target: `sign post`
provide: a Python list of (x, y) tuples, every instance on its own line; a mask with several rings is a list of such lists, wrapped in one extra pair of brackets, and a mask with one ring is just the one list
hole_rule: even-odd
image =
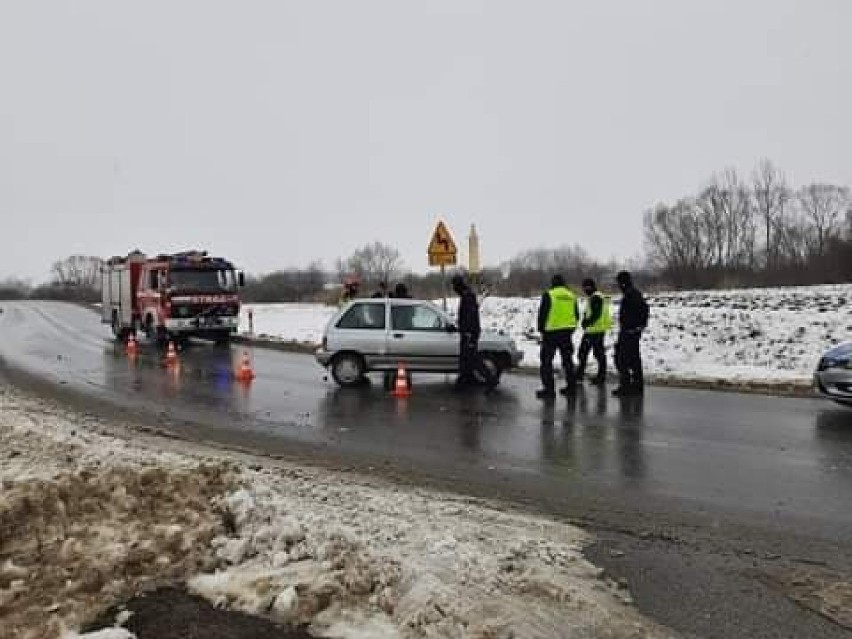
[(443, 310), (447, 311), (447, 302), (445, 272), (446, 265), (455, 265), (457, 262), (457, 247), (448, 229), (443, 221), (439, 221), (433, 233), (427, 250), (429, 263), (430, 266), (439, 266), (441, 270), (441, 274), (443, 297)]

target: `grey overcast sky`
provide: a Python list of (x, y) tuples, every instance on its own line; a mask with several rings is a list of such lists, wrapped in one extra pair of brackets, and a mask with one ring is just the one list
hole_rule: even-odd
[(148, 253), (199, 246), (230, 257), (254, 273), (321, 259), (328, 265), (368, 241), (380, 240), (399, 247), (409, 268), (426, 271), (425, 247), (435, 222), (443, 217), (460, 241), (473, 221), (480, 231), (484, 262), (494, 265), (523, 249), (580, 242), (592, 255), (628, 257), (641, 252), (641, 214), (648, 206), (695, 191), (714, 172), (731, 165), (748, 174), (761, 157), (772, 158), (796, 185), (815, 180), (852, 185), (852, 0), (479, 0), (267, 0), (0, 0), (0, 278), (15, 275), (42, 280), (54, 259), (76, 253), (109, 256), (138, 247)]

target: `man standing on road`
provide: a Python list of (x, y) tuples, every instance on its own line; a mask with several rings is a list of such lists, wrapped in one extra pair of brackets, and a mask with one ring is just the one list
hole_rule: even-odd
[(612, 393), (616, 396), (641, 395), (644, 390), (640, 343), (642, 331), (647, 327), (649, 316), (649, 308), (641, 292), (635, 288), (631, 274), (625, 270), (617, 274), (616, 281), (623, 294), (619, 312), (619, 329), (618, 340), (615, 346), (615, 363), (619, 373), (620, 385)]
[(383, 280), (378, 283), (378, 290), (373, 293), (372, 298), (378, 299), (382, 298), (386, 298), (390, 296), (387, 282)]
[(460, 297), (458, 312), (458, 328), (460, 335), (459, 366), (459, 373), (455, 385), (456, 389), (462, 389), (472, 386), (476, 383), (475, 372), (479, 373), (489, 390), (497, 385), (497, 379), (485, 365), (478, 351), (478, 344), (481, 331), (478, 302), (474, 293), (461, 275), (454, 275), (451, 281), (453, 290)]
[(587, 278), (582, 282), (583, 290), (587, 297), (587, 309), (582, 320), (583, 335), (578, 354), (577, 382), (581, 383), (584, 378), (589, 352), (592, 352), (597, 363), (597, 374), (591, 383), (595, 385), (604, 385), (606, 381), (606, 375), (607, 367), (604, 341), (606, 333), (612, 326), (611, 301), (598, 291), (594, 279)]
[(542, 337), (540, 353), (540, 373), (542, 388), (535, 393), (539, 399), (555, 399), (553, 361), (556, 351), (559, 351), (567, 385), (560, 392), (567, 396), (576, 394), (576, 383), (574, 379), (573, 348), (572, 338), (579, 314), (575, 293), (567, 288), (563, 276), (558, 274), (553, 276), (550, 289), (544, 292), (540, 304), (538, 316), (538, 329)]

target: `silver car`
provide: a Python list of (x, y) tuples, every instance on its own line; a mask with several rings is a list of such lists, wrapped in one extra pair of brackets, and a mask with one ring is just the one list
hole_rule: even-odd
[(852, 343), (846, 343), (835, 347), (826, 352), (819, 362), (815, 375), (815, 385), (821, 394), (841, 404), (852, 406)]
[[(369, 371), (393, 371), (402, 362), (408, 371), (439, 372), (456, 372), (458, 367), (459, 338), (455, 324), (440, 308), (427, 301), (397, 298), (374, 299), (355, 299), (341, 308), (329, 321), (315, 359), (322, 365), (330, 369), (333, 379), (341, 386), (358, 385)], [(522, 354), (512, 339), (502, 333), (482, 332), (479, 344), (479, 350), (485, 363), (498, 378), (502, 372), (519, 364)]]

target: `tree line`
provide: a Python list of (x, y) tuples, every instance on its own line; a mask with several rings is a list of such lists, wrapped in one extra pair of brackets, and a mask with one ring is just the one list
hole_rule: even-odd
[[(816, 284), (852, 281), (852, 194), (848, 187), (816, 182), (794, 188), (776, 166), (766, 159), (760, 162), (747, 179), (731, 168), (711, 177), (701, 189), (672, 203), (660, 203), (643, 214), (645, 262), (630, 265), (644, 286), (675, 289)], [(248, 302), (333, 302), (338, 298), (343, 280), (354, 277), (360, 281), (362, 294), (371, 295), (385, 281), (391, 288), (403, 282), (416, 297), (436, 299), (447, 292), (447, 284), (437, 271), (415, 273), (406, 268), (399, 251), (391, 245), (376, 240), (337, 260), (329, 270), (318, 260), (303, 268), (287, 268), (268, 273), (248, 276), (241, 297)], [(594, 277), (604, 289), (610, 288), (615, 273), (626, 265), (593, 259), (580, 245), (529, 249), (471, 278), (479, 290), (498, 296), (537, 296), (556, 272), (577, 286), (584, 277)], [(0, 299), (47, 299), (92, 302), (100, 301), (101, 257), (73, 255), (52, 263), (49, 281), (34, 287), (21, 279), (0, 280)]]
[(787, 181), (783, 173), (768, 160), (763, 160), (747, 180), (731, 168), (713, 176), (697, 194), (683, 197), (671, 204), (662, 203), (644, 213), (644, 235), (646, 252), (651, 266), (657, 270), (662, 280), (675, 288), (694, 288), (698, 287), (791, 285), (844, 282), (852, 279), (852, 196), (848, 187), (822, 183), (813, 183), (794, 188)]

